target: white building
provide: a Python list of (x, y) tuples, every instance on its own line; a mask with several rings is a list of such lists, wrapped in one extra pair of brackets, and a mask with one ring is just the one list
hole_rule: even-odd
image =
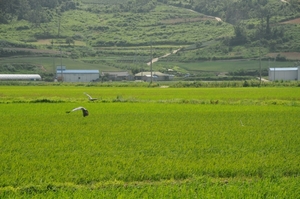
[[(155, 81), (168, 81), (173, 79), (174, 77), (174, 75), (165, 74), (160, 72), (154, 71), (156, 72), (152, 72), (152, 80)], [(151, 72), (142, 72), (135, 74), (135, 80), (141, 80), (146, 81), (148, 81), (146, 82), (151, 81)]]
[(102, 73), (101, 71), (101, 76), (107, 80), (112, 81), (120, 81), (129, 80), (133, 80), (133, 76), (128, 73), (130, 72), (124, 71), (118, 71), (120, 72), (116, 71), (112, 72), (107, 71), (103, 71)]
[(41, 80), (41, 76), (38, 74), (0, 74), (0, 80), (27, 80), (32, 81)]
[(65, 69), (61, 70), (57, 68), (56, 73), (56, 78), (58, 81), (71, 82), (90, 82), (99, 80), (100, 75), (99, 70), (67, 70)]
[(292, 67), (282, 68), (269, 68), (269, 79), (270, 81), (281, 80), (300, 80), (300, 74), (299, 70), (300, 66), (296, 67)]

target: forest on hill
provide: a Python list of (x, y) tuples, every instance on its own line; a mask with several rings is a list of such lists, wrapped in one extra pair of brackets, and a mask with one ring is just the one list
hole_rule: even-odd
[[(134, 73), (145, 69), (145, 65), (152, 57), (163, 57), (160, 60), (168, 64), (172, 62), (189, 62), (246, 59), (275, 59), (279, 61), (298, 60), (297, 56), (300, 51), (300, 36), (299, 32), (300, 0), (213, 0), (85, 0), (1, 0), (0, 5), (0, 57), (8, 58), (14, 56), (35, 55), (47, 57), (52, 55), (75, 59), (89, 63), (107, 65), (124, 70), (130, 70)], [(149, 49), (152, 45), (156, 47), (149, 57)], [(31, 49), (41, 49), (40, 54)], [(128, 62), (134, 62), (134, 66), (129, 66)], [(176, 53), (171, 53), (176, 49), (181, 49)], [(164, 57), (168, 52), (170, 56)], [(158, 71), (163, 69), (159, 66)]]
[(128, 12), (141, 13), (150, 12), (161, 3), (189, 9), (208, 15), (220, 17), (224, 21), (232, 24), (236, 24), (243, 20), (255, 18), (265, 19), (267, 24), (273, 15), (274, 16), (285, 18), (294, 18), (298, 16), (300, 9), (300, 5), (299, 0), (251, 0), (247, 1), (239, 0), (182, 0), (178, 1), (172, 0), (113, 0), (110, 1), (106, 0), (28, 0), (2, 0), (0, 3), (0, 23), (9, 23), (15, 16), (19, 20), (27, 20), (33, 23), (45, 23), (50, 21), (53, 17), (54, 13), (60, 14), (69, 10), (82, 9), (81, 5), (86, 4), (93, 5), (85, 9), (94, 12), (108, 12), (112, 13), (123, 12)]

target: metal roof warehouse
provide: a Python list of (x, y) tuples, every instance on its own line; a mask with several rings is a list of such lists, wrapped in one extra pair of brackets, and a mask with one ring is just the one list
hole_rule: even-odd
[(68, 82), (88, 82), (95, 81), (99, 79), (100, 74), (99, 70), (61, 70), (57, 68), (56, 73), (57, 80)]
[(273, 81), (278, 80), (300, 80), (300, 74), (299, 70), (300, 66), (299, 67), (295, 67), (277, 68), (269, 68), (269, 80)]

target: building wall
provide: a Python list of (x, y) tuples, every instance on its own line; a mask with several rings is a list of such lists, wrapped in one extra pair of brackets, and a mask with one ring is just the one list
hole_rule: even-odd
[[(63, 74), (63, 81), (66, 82), (89, 82), (99, 79), (99, 74)], [(60, 76), (60, 74), (57, 75)]]
[(299, 80), (299, 72), (296, 70), (276, 70), (276, 68), (274, 72), (274, 70), (269, 70), (269, 80), (273, 81), (278, 80)]
[(65, 74), (64, 77), (64, 81), (69, 82), (90, 82), (99, 78), (99, 74)]

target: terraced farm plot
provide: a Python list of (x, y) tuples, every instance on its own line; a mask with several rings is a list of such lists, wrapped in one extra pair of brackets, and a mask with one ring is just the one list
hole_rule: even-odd
[[(275, 198), (295, 198), (300, 194), (299, 165), (299, 115), (300, 107), (297, 103), (300, 89), (296, 88), (276, 88), (260, 88), (259, 94), (253, 95), (251, 89), (190, 89), (112, 88), (74, 87), (8, 87), (0, 89), (0, 144), (1, 148), (0, 161), (0, 197), (21, 198), (104, 198), (193, 198), (201, 197), (224, 198)], [(224, 103), (194, 103), (190, 101), (200, 94), (208, 99), (218, 100)], [(87, 117), (82, 117), (81, 111), (68, 114), (64, 112), (78, 106), (84, 106), (91, 114)], [(86, 91), (95, 97), (93, 93), (102, 94), (102, 99), (95, 102), (89, 102), (81, 91)], [(136, 100), (116, 100), (109, 96), (103, 101), (109, 90), (112, 95), (120, 94), (126, 99), (136, 96)], [(238, 96), (261, 103), (232, 103), (233, 99), (238, 100)], [(264, 100), (283, 101), (287, 103), (262, 103)], [(40, 96), (51, 100), (33, 101)], [(17, 95), (23, 95), (22, 101)], [(179, 100), (184, 96), (185, 101)]]

